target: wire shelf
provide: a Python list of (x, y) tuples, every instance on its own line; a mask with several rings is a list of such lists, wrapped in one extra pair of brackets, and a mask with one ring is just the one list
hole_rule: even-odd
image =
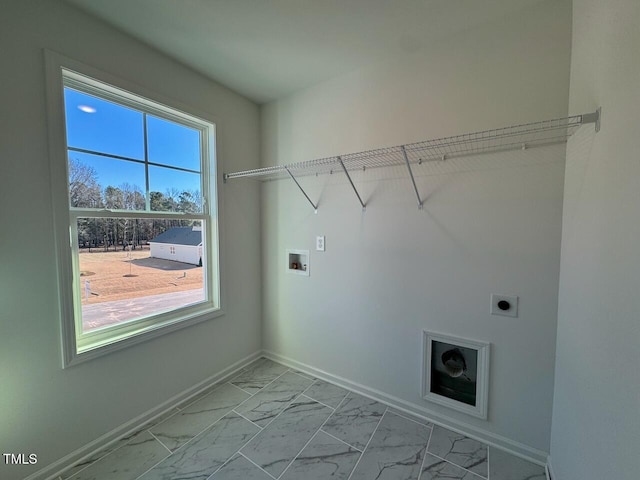
[[(418, 197), (418, 206), (423, 206), (412, 174), (412, 165), (419, 165), (425, 162), (442, 161), (451, 158), (487, 153), (520, 149), (563, 143), (582, 125), (588, 123), (595, 123), (598, 132), (600, 121), (600, 108), (596, 112), (568, 117), (452, 136), (402, 145), (305, 161), (291, 164), (274, 166), (225, 174), (223, 179), (254, 178), (264, 181), (285, 178), (292, 178), (305, 195), (296, 178), (306, 176), (344, 172), (350, 180), (349, 172), (374, 168), (406, 165)], [(363, 208), (365, 207), (351, 181)], [(307, 197), (308, 201), (317, 209), (316, 205)]]

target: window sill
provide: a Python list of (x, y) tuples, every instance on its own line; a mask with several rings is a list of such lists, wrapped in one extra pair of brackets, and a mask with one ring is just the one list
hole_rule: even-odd
[(129, 334), (124, 338), (115, 341), (90, 344), (77, 348), (75, 339), (67, 339), (73, 342), (74, 346), (71, 350), (79, 353), (72, 354), (69, 358), (65, 358), (63, 368), (71, 367), (102, 356), (110, 354), (117, 351), (194, 325), (223, 316), (225, 312), (219, 308), (187, 314), (168, 320), (160, 324), (150, 326), (135, 334)]

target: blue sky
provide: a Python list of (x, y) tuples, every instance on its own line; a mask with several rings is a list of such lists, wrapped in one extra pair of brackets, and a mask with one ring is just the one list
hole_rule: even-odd
[[(142, 113), (65, 87), (65, 108), (67, 127), (67, 142), (68, 146), (141, 160), (144, 160), (144, 125)], [(147, 135), (149, 162), (200, 171), (200, 152), (199, 131), (147, 114)], [(144, 164), (73, 151), (69, 151), (70, 156), (94, 168), (98, 176), (98, 181), (103, 188), (109, 186), (118, 186), (124, 183), (136, 185), (144, 192), (146, 183)], [(149, 166), (150, 190), (164, 193), (172, 187), (181, 190), (200, 190), (200, 175), (157, 166)]]

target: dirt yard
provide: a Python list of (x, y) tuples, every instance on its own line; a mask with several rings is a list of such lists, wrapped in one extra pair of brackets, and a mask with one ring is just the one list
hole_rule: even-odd
[[(79, 261), (81, 276), (82, 304), (92, 304), (158, 294), (197, 289), (203, 288), (203, 268), (193, 265), (150, 257), (148, 248), (143, 250), (137, 249), (130, 252), (121, 250), (106, 252), (96, 249), (91, 250), (81, 249), (79, 256)], [(87, 300), (85, 281), (89, 282), (90, 294)]]

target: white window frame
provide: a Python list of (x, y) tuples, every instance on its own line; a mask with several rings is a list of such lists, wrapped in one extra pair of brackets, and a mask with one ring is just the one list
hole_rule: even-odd
[[(196, 110), (143, 88), (131, 82), (108, 74), (56, 53), (45, 50), (51, 182), (56, 259), (58, 271), (58, 290), (62, 345), (62, 363), (65, 368), (194, 324), (223, 315), (222, 302), (220, 224), (218, 187), (221, 169), (217, 163), (215, 133), (216, 123), (212, 116), (200, 113), (192, 114)], [(200, 168), (203, 181), (203, 213), (188, 216), (204, 220), (203, 236), (206, 260), (204, 282), (206, 301), (102, 330), (96, 333), (82, 333), (80, 273), (77, 262), (78, 254), (77, 218), (90, 209), (77, 209), (70, 207), (69, 195), (64, 88), (68, 82), (79, 82), (84, 86), (83, 91), (89, 93), (95, 88), (94, 94), (102, 98), (152, 114), (200, 130), (204, 160)], [(143, 218), (176, 218), (176, 214), (169, 212), (98, 211), (93, 209), (92, 216)]]

